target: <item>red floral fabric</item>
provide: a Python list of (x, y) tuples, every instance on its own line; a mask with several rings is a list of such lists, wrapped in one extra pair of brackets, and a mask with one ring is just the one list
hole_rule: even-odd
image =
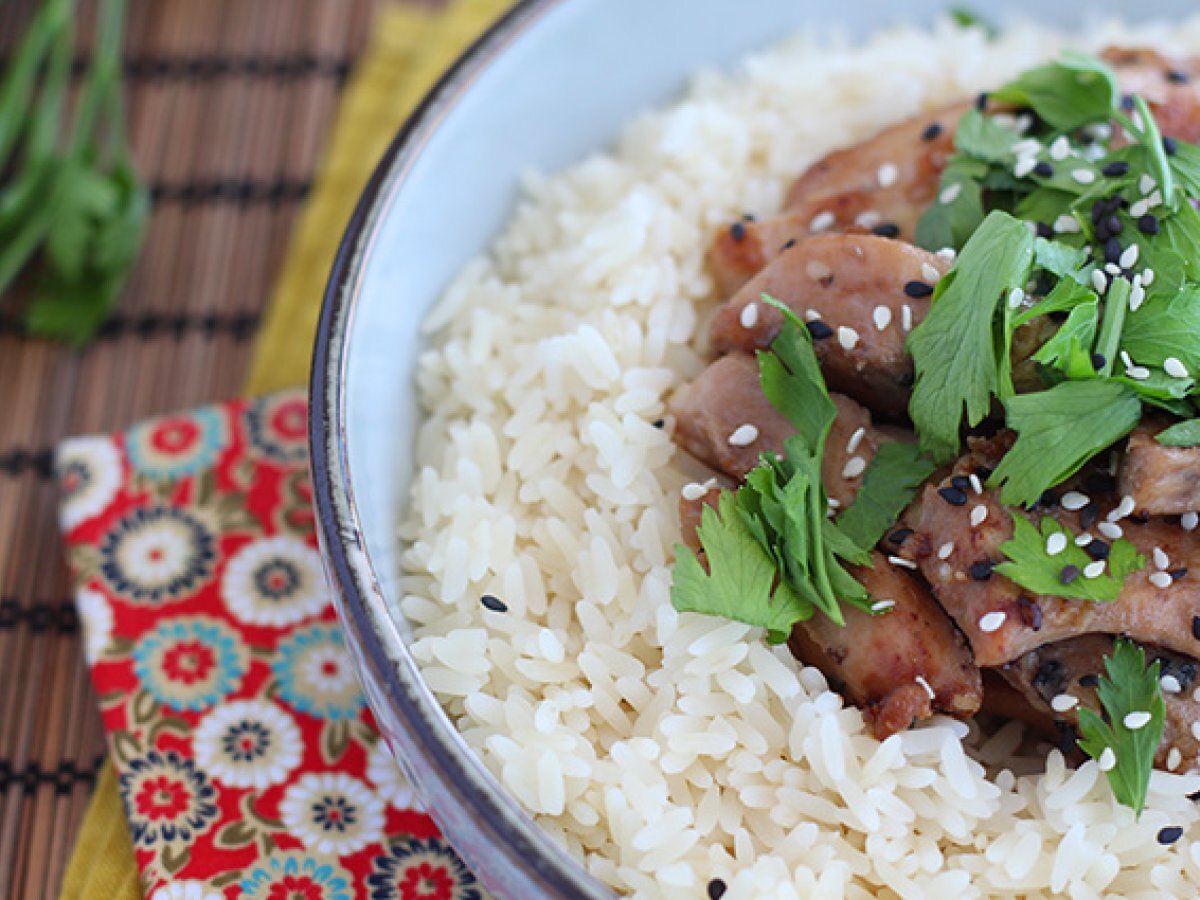
[(153, 898), (303, 898), (307, 900), (479, 900), (483, 891), (423, 813), (379, 736), (345, 653), (316, 548), (306, 450), (306, 399), (299, 391), (146, 421), (117, 436), (68, 439), (59, 448), (56, 462), (61, 491), (60, 518), (76, 583), (87, 656), (101, 707), (146, 894)]

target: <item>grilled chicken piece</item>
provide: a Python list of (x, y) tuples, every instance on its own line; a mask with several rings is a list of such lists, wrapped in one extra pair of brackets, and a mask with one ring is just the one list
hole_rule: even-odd
[[(1078, 708), (1055, 712), (1051, 704), (1056, 696), (1065, 695), (1077, 698), (1080, 706), (1101, 713), (1101, 705), (1096, 693), (1097, 677), (1104, 672), (1103, 658), (1112, 653), (1114, 639), (1109, 635), (1090, 634), (1043, 646), (1019, 658), (1005, 668), (1004, 673), (1009, 683), (1019, 690), (1031, 706), (1070, 728), (1073, 736), (1078, 735)], [(1177, 748), (1188, 769), (1196, 765), (1200, 742), (1192, 730), (1192, 725), (1200, 721), (1200, 703), (1192, 698), (1199, 666), (1194, 659), (1151, 646), (1145, 648), (1148, 661), (1156, 659), (1160, 661), (1160, 676), (1171, 676), (1179, 686), (1178, 690), (1164, 690), (1165, 712), (1163, 737), (1156, 754), (1155, 766), (1168, 769), (1168, 757), (1172, 748)]]
[[(912, 327), (922, 321), (929, 306), (928, 296), (911, 296), (905, 291), (920, 294), (938, 280), (950, 265), (945, 259), (905, 243), (869, 235), (840, 235), (810, 237), (785, 251), (755, 277), (718, 311), (710, 326), (710, 343), (717, 352), (748, 351), (769, 347), (782, 326), (783, 314), (760, 300), (764, 292), (791, 308), (802, 319), (820, 318), (810, 323), (815, 349), (829, 386), (854, 398), (885, 418), (903, 417), (913, 379), (912, 360), (905, 354), (906, 324)], [(745, 314), (747, 306), (754, 306), (755, 313)]]
[(1189, 448), (1169, 447), (1158, 443), (1154, 436), (1165, 427), (1165, 422), (1144, 422), (1130, 436), (1123, 459), (1120, 476), (1120, 489), (1122, 493), (1133, 497), (1137, 510), (1156, 515), (1175, 515), (1200, 510), (1200, 447)]
[[(1119, 598), (1107, 604), (1048, 596), (1031, 596), (1011, 580), (991, 572), (991, 566), (1005, 559), (999, 547), (1012, 536), (1012, 514), (999, 503), (998, 492), (988, 489), (978, 494), (968, 485), (964, 504), (954, 506), (940, 491), (956, 489), (950, 478), (996, 466), (1008, 439), (973, 440), (971, 453), (959, 460), (951, 477), (926, 485), (901, 520), (912, 531), (900, 553), (916, 562), (939, 601), (965, 634), (981, 667), (1006, 664), (1042, 645), (1089, 633), (1124, 634), (1142, 643), (1154, 644), (1188, 656), (1200, 652), (1200, 576), (1200, 538), (1167, 520), (1122, 518), (1119, 524), (1127, 538), (1149, 559), (1156, 546), (1169, 558), (1168, 570), (1177, 575), (1167, 587), (1158, 587), (1149, 579), (1158, 572), (1153, 562), (1127, 578)], [(1080, 516), (1105, 518), (1120, 502), (1112, 492), (1091, 491), (1096, 508), (1071, 513), (1057, 506), (1051, 511), (1055, 519), (1075, 533), (1082, 532)], [(980, 627), (985, 615), (1003, 613), (1003, 621), (992, 631)], [(1028, 517), (1037, 524), (1045, 510), (1035, 510)], [(985, 515), (979, 525), (972, 525), (972, 515)]]
[(1168, 59), (1155, 50), (1128, 48), (1108, 48), (1100, 54), (1114, 69), (1124, 93), (1141, 95), (1150, 107), (1162, 134), (1188, 142), (1200, 141), (1200, 62), (1195, 58), (1177, 61)]
[[(759, 462), (760, 455), (765, 452), (783, 453), (785, 439), (796, 432), (790, 423), (768, 400), (760, 387), (758, 363), (751, 355), (736, 353), (717, 359), (694, 381), (679, 388), (669, 402), (669, 410), (676, 423), (674, 437), (678, 444), (701, 461), (739, 481)], [(870, 414), (853, 400), (838, 394), (830, 394), (837, 410), (822, 463), (822, 476), (828, 496), (842, 506), (849, 504), (862, 481), (861, 474), (847, 478), (843, 473), (851, 457), (858, 456), (868, 465), (880, 444), (890, 439), (872, 427)], [(745, 423), (757, 428), (757, 438), (745, 446), (734, 446), (729, 441), (730, 436)], [(850, 453), (851, 439), (861, 428), (864, 434), (853, 443), (854, 451)]]
[(979, 710), (982, 699), (981, 678), (962, 637), (924, 587), (907, 572), (890, 564), (880, 552), (872, 554), (873, 568), (855, 567), (851, 571), (876, 601), (892, 600), (896, 603), (889, 613), (874, 615), (843, 605), (846, 623), (843, 628), (820, 614), (794, 628), (789, 645), (798, 658), (821, 669), (852, 703), (862, 708), (876, 736), (881, 739), (911, 726), (915, 721), (929, 717), (935, 709), (957, 717), (969, 717)]

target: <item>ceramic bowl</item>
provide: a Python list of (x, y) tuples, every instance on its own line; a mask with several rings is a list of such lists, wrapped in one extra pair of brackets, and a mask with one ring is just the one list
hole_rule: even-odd
[[(317, 341), (311, 387), (311, 457), (321, 544), (349, 644), (367, 697), (383, 733), (443, 830), (490, 892), (505, 898), (604, 897), (611, 893), (561, 850), (504, 791), (468, 748), (426, 686), (406, 647), (409, 632), (397, 608), (398, 548), (395, 536), (407, 496), (419, 408), (412, 381), (424, 314), (461, 267), (485, 248), (512, 211), (519, 175), (530, 169), (553, 171), (609, 144), (632, 116), (677, 97), (692, 72), (704, 67), (729, 67), (744, 55), (803, 27), (838, 28), (854, 38), (899, 21), (929, 21), (946, 5), (938, 0), (841, 0), (837, 4), (797, 0), (525, 0), (487, 32), (443, 78), (395, 138), (364, 193), (344, 238), (327, 288)], [(1002, 13), (1039, 18), (1061, 26), (1087, 15), (1177, 16), (1194, 9), (1189, 1), (1145, 0), (1132, 8), (1123, 0), (1046, 3), (1042, 0), (1005, 0)]]

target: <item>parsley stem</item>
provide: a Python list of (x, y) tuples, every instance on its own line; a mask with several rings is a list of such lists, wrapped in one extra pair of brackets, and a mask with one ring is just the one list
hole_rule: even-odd
[(5, 168), (24, 130), (29, 125), (29, 112), (38, 77), (46, 56), (56, 42), (62, 40), (62, 34), (74, 16), (76, 0), (49, 0), (37, 12), (28, 27), (26, 34), (0, 82), (0, 169)]
[(1120, 111), (1114, 112), (1114, 118), (1147, 149), (1151, 156), (1162, 192), (1164, 203), (1174, 209), (1173, 197), (1175, 188), (1173, 173), (1163, 145), (1163, 140), (1155, 119), (1144, 99), (1138, 94), (1132, 98), (1141, 125), (1140, 129), (1131, 118)]
[(1100, 377), (1109, 377), (1112, 373), (1115, 359), (1119, 352), (1120, 340), (1129, 306), (1129, 300), (1132, 286), (1128, 280), (1118, 277), (1113, 279), (1105, 296), (1104, 311), (1100, 329), (1095, 346), (1095, 351), (1103, 356), (1105, 361), (1098, 373)]

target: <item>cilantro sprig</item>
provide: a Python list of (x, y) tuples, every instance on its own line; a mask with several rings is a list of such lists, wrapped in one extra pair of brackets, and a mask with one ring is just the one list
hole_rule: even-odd
[[(1126, 577), (1144, 567), (1146, 560), (1128, 540), (1119, 538), (1111, 543), (1104, 574), (1091, 578), (1081, 575), (1065, 582), (1062, 576), (1065, 567), (1073, 567), (1076, 573), (1081, 573), (1094, 560), (1074, 542), (1075, 535), (1051, 517), (1043, 517), (1038, 528), (1018, 513), (1013, 518), (1014, 536), (1000, 547), (1007, 559), (996, 566), (995, 571), (1035, 594), (1105, 603), (1114, 601), (1119, 595)], [(1049, 539), (1057, 533), (1067, 542), (1058, 553), (1052, 554), (1047, 549)]]
[[(1081, 738), (1078, 742), (1081, 749), (1094, 759), (1101, 760), (1107, 751), (1111, 751), (1112, 763), (1106, 774), (1115, 798), (1138, 814), (1144, 809), (1153, 761), (1164, 731), (1165, 705), (1159, 680), (1160, 661), (1155, 660), (1147, 668), (1143, 649), (1130, 641), (1118, 638), (1115, 643), (1112, 654), (1105, 659), (1105, 674), (1100, 677), (1097, 692), (1105, 717), (1083, 707), (1079, 712)], [(1150, 719), (1139, 727), (1129, 727), (1145, 717), (1147, 713)]]

